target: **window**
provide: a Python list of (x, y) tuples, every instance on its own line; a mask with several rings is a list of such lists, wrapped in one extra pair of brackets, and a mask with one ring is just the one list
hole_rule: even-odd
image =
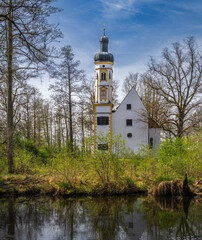
[(107, 73), (103, 72), (101, 74), (101, 80), (106, 80), (106, 74)]
[(128, 133), (127, 136), (128, 138), (132, 138), (132, 133)]
[(108, 117), (102, 116), (104, 117), (97, 117), (97, 125), (109, 125), (109, 117)]
[(108, 144), (98, 144), (98, 150), (108, 150)]
[(109, 72), (109, 79), (111, 79), (111, 72)]
[(127, 104), (127, 110), (131, 110), (131, 104)]
[(105, 66), (106, 65), (102, 65), (103, 69)]
[(153, 138), (150, 138), (149, 147), (151, 150), (153, 147)]
[(126, 122), (126, 126), (132, 126), (132, 119), (127, 119)]

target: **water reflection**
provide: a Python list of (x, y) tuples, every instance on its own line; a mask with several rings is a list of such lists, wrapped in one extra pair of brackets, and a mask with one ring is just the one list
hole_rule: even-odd
[(95, 240), (147, 240), (188, 239), (198, 240), (202, 238), (202, 203), (188, 198), (180, 199), (159, 198), (155, 199), (151, 197), (140, 197), (128, 196), (126, 197), (83, 198), (65, 200), (48, 198), (26, 199), (27, 198), (9, 199), (0, 199), (0, 239), (9, 240), (13, 239), (18, 240), (47, 240)]

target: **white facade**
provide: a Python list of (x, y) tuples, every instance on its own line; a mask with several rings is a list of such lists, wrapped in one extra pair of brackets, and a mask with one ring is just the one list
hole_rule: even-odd
[[(160, 140), (160, 130), (157, 124), (153, 124), (153, 128), (149, 128), (149, 124), (148, 123), (143, 116), (145, 116), (146, 110), (134, 87), (124, 99), (116, 111), (112, 111), (113, 105), (112, 99), (113, 83), (113, 67), (114, 59), (112, 54), (108, 52), (108, 38), (106, 37), (104, 31), (104, 35), (100, 38), (100, 52), (96, 54), (94, 58), (95, 70), (95, 92), (94, 115), (94, 151), (95, 153), (98, 149), (103, 150), (107, 150), (113, 151), (112, 146), (112, 134), (117, 135), (121, 134), (122, 138), (126, 141), (125, 142), (126, 147), (132, 151), (137, 152), (141, 145), (149, 145), (156, 150)], [(100, 142), (99, 135), (105, 135), (108, 134), (109, 138), (107, 142)]]
[(112, 132), (116, 135), (121, 134), (122, 137), (125, 141), (126, 147), (130, 148), (131, 151), (137, 152), (138, 148), (143, 144), (148, 144), (148, 137), (149, 131), (148, 124), (145, 120), (142, 114), (142, 113), (146, 111), (146, 110), (137, 93), (135, 89), (133, 87), (131, 90), (122, 102), (118, 108), (112, 115)]

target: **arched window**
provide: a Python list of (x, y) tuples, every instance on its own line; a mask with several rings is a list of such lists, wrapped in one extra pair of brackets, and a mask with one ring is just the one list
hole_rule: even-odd
[(107, 73), (103, 72), (101, 74), (101, 80), (106, 80), (106, 74)]

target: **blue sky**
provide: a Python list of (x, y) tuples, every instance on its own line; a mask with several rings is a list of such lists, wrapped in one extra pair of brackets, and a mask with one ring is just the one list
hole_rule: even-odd
[[(64, 36), (59, 45), (62, 46), (67, 45), (71, 45), (75, 54), (75, 58), (81, 62), (81, 67), (89, 78), (94, 76), (94, 65), (93, 58), (95, 53), (99, 51), (99, 39), (103, 33), (103, 23), (106, 23), (106, 34), (109, 38), (109, 52), (113, 53), (115, 59), (114, 70), (114, 76), (119, 82), (121, 86), (125, 77), (131, 72), (144, 72), (150, 55), (159, 58), (164, 47), (169, 47), (173, 42), (180, 41), (189, 36), (194, 36), (198, 43), (202, 46), (202, 0), (109, 0), (58, 0), (54, 5), (64, 10), (50, 17), (50, 22), (59, 24)], [(36, 86), (43, 90), (44, 96), (48, 96), (47, 86), (52, 81), (45, 79), (42, 84), (36, 82)]]

